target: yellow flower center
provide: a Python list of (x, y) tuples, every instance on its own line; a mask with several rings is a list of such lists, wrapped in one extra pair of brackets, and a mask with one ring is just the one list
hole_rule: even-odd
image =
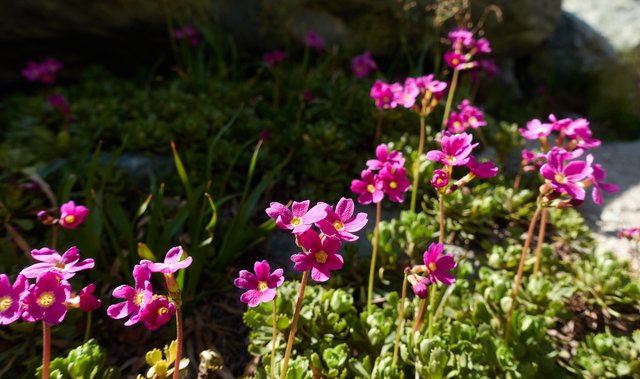
[(559, 173), (555, 175), (554, 178), (558, 183), (565, 183), (566, 179), (562, 174)]
[(389, 184), (389, 187), (392, 189), (396, 189), (397, 187), (397, 183), (395, 181), (391, 181)]
[(316, 253), (315, 254), (315, 258), (318, 263), (325, 263), (327, 260), (328, 254), (322, 250)]
[(161, 316), (165, 314), (168, 314), (169, 313), (169, 309), (166, 307), (162, 307), (158, 309), (158, 315)]
[(446, 159), (447, 161), (452, 163), (456, 161), (456, 157), (454, 156), (447, 156)]
[(453, 123), (454, 129), (459, 129), (461, 127), (461, 123), (458, 121), (456, 121)]
[(428, 267), (429, 271), (433, 272), (434, 271), (435, 271), (437, 267), (435, 262), (430, 262), (432, 263), (429, 263)]
[(37, 304), (41, 307), (43, 308), (47, 308), (53, 304), (55, 300), (55, 296), (50, 292), (45, 292), (41, 294), (40, 294), (37, 300)]
[(452, 63), (454, 66), (459, 64), (459, 59), (457, 58), (453, 58), (452, 61)]
[(66, 265), (65, 264), (64, 262), (60, 261), (56, 263), (55, 262), (55, 267), (60, 269), (64, 269)]
[(338, 231), (339, 231), (344, 229), (344, 225), (341, 221), (337, 220), (333, 223), (333, 227)]
[(0, 298), (0, 312), (3, 312), (7, 310), (12, 305), (13, 301), (11, 297), (7, 296)]
[(375, 190), (375, 186), (373, 184), (369, 184), (367, 187), (367, 191), (371, 193), (373, 193)]
[(134, 296), (133, 300), (134, 304), (138, 306), (141, 305), (144, 299), (144, 293), (142, 292), (137, 292)]
[(64, 219), (65, 223), (69, 224), (73, 224), (76, 220), (75, 216), (71, 215), (67, 215)]
[(477, 122), (477, 118), (476, 118), (472, 116), (472, 118), (471, 116), (468, 120), (470, 124), (473, 124)]
[(298, 226), (302, 224), (302, 222), (301, 218), (297, 217), (294, 217), (291, 221), (291, 225), (294, 226)]
[(261, 291), (266, 291), (264, 290), (268, 289), (268, 285), (266, 281), (259, 281), (258, 284), (258, 289)]

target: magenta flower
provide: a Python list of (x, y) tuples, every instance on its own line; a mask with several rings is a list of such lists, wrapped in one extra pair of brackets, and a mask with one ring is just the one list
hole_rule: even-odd
[(169, 274), (174, 273), (180, 269), (184, 269), (190, 266), (192, 262), (192, 257), (188, 257), (183, 260), (181, 258), (183, 254), (183, 250), (181, 246), (177, 246), (172, 248), (166, 253), (165, 258), (163, 263), (156, 263), (146, 260), (141, 261), (141, 263), (146, 264), (151, 272), (157, 272), (165, 274)]
[(330, 279), (330, 270), (338, 270), (342, 268), (344, 263), (343, 258), (337, 253), (341, 246), (340, 239), (330, 236), (325, 236), (321, 239), (317, 232), (313, 230), (309, 230), (298, 237), (299, 244), (306, 250), (292, 256), (291, 259), (294, 263), (294, 269), (301, 272), (311, 270), (311, 278), (317, 282), (324, 282)]
[(475, 50), (479, 53), (487, 54), (492, 52), (489, 41), (485, 38), (479, 38), (475, 43), (475, 47), (474, 45)]
[(20, 299), (22, 297), (28, 286), (28, 282), (26, 277), (19, 274), (13, 284), (10, 283), (8, 276), (4, 274), (0, 274), (0, 325), (7, 325), (19, 319), (22, 313), (23, 309)]
[(456, 264), (452, 255), (448, 254), (443, 255), (444, 244), (438, 243), (431, 243), (427, 251), (424, 252), (423, 257), (426, 268), (430, 276), (430, 281), (435, 284), (437, 280), (448, 286), (454, 283), (456, 279), (449, 271), (456, 267)]
[(592, 155), (587, 156), (587, 161), (572, 161), (565, 165), (565, 161), (571, 154), (560, 148), (554, 146), (547, 154), (547, 162), (540, 169), (541, 174), (554, 189), (560, 192), (565, 193), (578, 200), (584, 200), (585, 196), (585, 191), (578, 183), (593, 173), (591, 165)]
[(369, 75), (370, 72), (373, 71), (378, 70), (378, 66), (373, 59), (369, 51), (365, 51), (362, 55), (359, 55), (353, 58), (351, 65), (351, 69), (353, 74), (358, 78), (363, 78)]
[(309, 31), (306, 35), (305, 39), (307, 47), (313, 48), (319, 53), (323, 51), (325, 47), (325, 44), (323, 39), (318, 34), (313, 31)]
[(537, 118), (527, 122), (527, 129), (519, 128), (519, 130), (523, 137), (530, 140), (535, 140), (541, 138), (546, 137), (551, 134), (553, 128), (553, 124), (542, 123)]
[(276, 225), (282, 229), (291, 230), (293, 234), (299, 234), (303, 233), (310, 228), (315, 223), (325, 218), (326, 214), (325, 210), (326, 204), (320, 203), (309, 209), (310, 201), (306, 200), (301, 202), (294, 201), (290, 210), (282, 204), (275, 202), (270, 203), (270, 207), (265, 210), (269, 217), (276, 220)]
[(42, 273), (48, 271), (54, 271), (60, 274), (63, 279), (67, 280), (73, 277), (76, 272), (93, 268), (95, 264), (93, 259), (90, 258), (80, 261), (79, 249), (75, 246), (68, 249), (62, 256), (56, 251), (46, 247), (41, 249), (35, 249), (31, 251), (31, 257), (43, 263), (37, 263), (22, 269), (21, 274), (29, 278), (36, 278)]
[(470, 127), (473, 129), (477, 129), (479, 127), (488, 125), (485, 120), (483, 112), (477, 108), (471, 105), (469, 101), (465, 99), (457, 106), (460, 111), (460, 117), (463, 121), (465, 128)]
[(378, 203), (382, 201), (384, 197), (383, 182), (376, 174), (369, 170), (363, 170), (361, 173), (362, 180), (354, 179), (350, 187), (351, 191), (359, 195), (357, 199), (359, 203), (364, 205), (372, 203)]
[(450, 166), (458, 166), (465, 165), (469, 160), (470, 153), (478, 144), (471, 144), (473, 138), (470, 134), (464, 133), (456, 134), (452, 135), (445, 131), (440, 141), (442, 150), (432, 150), (428, 152), (426, 156), (428, 160), (441, 162), (442, 164)]
[(441, 99), (444, 95), (448, 85), (446, 82), (435, 80), (433, 74), (428, 75), (415, 78), (415, 82), (419, 89), (424, 92), (429, 92), (437, 99)]
[(153, 295), (151, 299), (141, 311), (141, 319), (148, 330), (156, 330), (161, 326), (169, 322), (176, 312), (176, 305), (166, 297), (161, 295)]
[(418, 279), (413, 283), (412, 284), (412, 289), (415, 295), (420, 298), (423, 299), (427, 298), (429, 293), (429, 287), (432, 283), (429, 277), (418, 277)]
[(414, 106), (417, 97), (420, 93), (420, 90), (417, 85), (414, 78), (407, 78), (401, 91), (394, 93), (396, 99), (396, 103), (406, 108), (410, 108)]
[(590, 181), (593, 186), (592, 196), (592, 200), (598, 205), (602, 204), (602, 191), (611, 193), (615, 193), (619, 191), (619, 186), (612, 184), (604, 183), (606, 176), (606, 172), (599, 163), (592, 166), (593, 172), (589, 177), (587, 181)]
[(496, 176), (498, 172), (498, 169), (493, 162), (487, 161), (479, 164), (473, 156), (469, 156), (469, 160), (466, 165), (469, 169), (473, 175), (481, 179), (492, 177)]
[(407, 191), (410, 185), (410, 182), (407, 178), (407, 174), (406, 170), (403, 166), (387, 165), (379, 172), (378, 178), (383, 182), (383, 191), (391, 201), (399, 203), (403, 202), (404, 198), (403, 194)]
[(59, 273), (54, 271), (45, 271), (38, 276), (35, 284), (31, 285), (25, 292), (21, 300), (25, 306), (23, 315), (23, 319), (29, 322), (34, 322), (42, 320), (48, 324), (55, 325), (62, 322), (67, 312), (67, 308), (64, 303), (69, 299), (71, 292), (71, 285), (61, 277)]
[(565, 135), (574, 140), (575, 140), (575, 146), (579, 148), (585, 149), (589, 149), (597, 147), (601, 145), (601, 141), (597, 139), (592, 138), (592, 132), (589, 127), (589, 121), (583, 118), (578, 118), (580, 119), (572, 120), (563, 130)]
[(262, 302), (268, 302), (273, 300), (276, 296), (276, 288), (282, 285), (284, 281), (283, 269), (276, 269), (271, 273), (269, 263), (265, 260), (254, 263), (254, 274), (246, 270), (240, 270), (239, 277), (234, 280), (234, 285), (239, 288), (246, 290), (239, 299), (250, 307), (256, 307)]
[(54, 58), (49, 58), (40, 63), (37, 63), (32, 61), (28, 62), (27, 66), (22, 70), (22, 73), (25, 78), (30, 81), (38, 81), (44, 84), (49, 85), (53, 85), (55, 82), (55, 76), (57, 72), (62, 68), (62, 64)]
[(447, 186), (449, 181), (448, 175), (445, 171), (440, 169), (436, 169), (432, 178), (430, 182), (437, 189), (439, 189)]
[(397, 100), (397, 95), (395, 94), (402, 92), (402, 86), (398, 83), (388, 84), (377, 79), (370, 91), (370, 95), (375, 101), (376, 107), (380, 109), (393, 109), (398, 105)]
[(468, 63), (466, 57), (458, 53), (454, 52), (447, 52), (444, 56), (446, 64), (455, 70), (462, 70), (466, 68), (470, 68), (472, 67), (467, 67)]
[(638, 239), (640, 240), (640, 228), (635, 227), (637, 228), (623, 228), (619, 229), (617, 234), (618, 238), (624, 238), (629, 240)]
[(354, 216), (355, 207), (353, 200), (342, 197), (335, 207), (335, 211), (331, 206), (327, 206), (325, 210), (327, 214), (326, 218), (320, 221), (316, 224), (323, 234), (336, 237), (342, 240), (350, 242), (356, 241), (359, 237), (353, 234), (364, 228), (368, 221), (367, 213), (361, 212)]
[(150, 281), (151, 272), (145, 263), (134, 266), (133, 275), (135, 282), (135, 288), (127, 285), (122, 285), (113, 290), (112, 296), (119, 299), (125, 299), (126, 301), (111, 305), (107, 310), (107, 314), (114, 319), (121, 319), (130, 315), (130, 319), (125, 322), (124, 326), (129, 326), (138, 323), (141, 319), (141, 311), (151, 300), (153, 296), (153, 291)]
[(81, 290), (79, 294), (79, 306), (83, 311), (88, 312), (98, 309), (102, 304), (101, 300), (96, 297), (94, 293), (96, 286), (94, 282)]
[(463, 119), (459, 113), (452, 111), (448, 119), (447, 118), (446, 126), (448, 130), (452, 133), (462, 133), (467, 129), (467, 125), (465, 124)]
[(460, 50), (464, 47), (472, 47), (475, 41), (472, 32), (466, 29), (462, 28), (452, 29), (448, 34), (448, 38), (455, 50)]
[(280, 50), (275, 50), (273, 51), (264, 53), (263, 56), (263, 60), (267, 66), (272, 67), (273, 67), (279, 63), (286, 60), (288, 56), (284, 51)]
[(47, 97), (47, 101), (52, 108), (60, 111), (65, 117), (70, 115), (71, 111), (68, 103), (65, 98), (62, 94), (57, 93)]
[(381, 170), (384, 166), (389, 164), (393, 165), (404, 166), (405, 162), (401, 152), (394, 150), (389, 151), (389, 147), (385, 144), (381, 144), (376, 147), (376, 159), (367, 160), (366, 164), (369, 170)]
[(176, 40), (187, 39), (189, 40), (192, 46), (198, 46), (200, 42), (198, 38), (199, 34), (198, 30), (193, 24), (188, 24), (174, 31), (173, 35)]
[(82, 223), (89, 213), (89, 209), (82, 205), (76, 205), (74, 201), (70, 201), (63, 204), (60, 208), (60, 212), (61, 214), (59, 222), (60, 226), (67, 229), (75, 229)]

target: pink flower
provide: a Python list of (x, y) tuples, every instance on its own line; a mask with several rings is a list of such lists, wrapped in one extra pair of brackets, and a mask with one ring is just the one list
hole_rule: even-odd
[(399, 93), (403, 90), (402, 86), (398, 83), (388, 84), (383, 82), (377, 79), (370, 91), (370, 95), (375, 101), (376, 107), (380, 109), (393, 109), (398, 105), (397, 100), (397, 93)]
[(560, 148), (554, 146), (547, 154), (547, 162), (540, 169), (541, 174), (554, 189), (560, 192), (565, 193), (578, 200), (584, 200), (585, 196), (585, 191), (578, 183), (593, 173), (591, 162), (593, 159), (591, 155), (587, 156), (587, 161), (573, 161), (565, 165), (565, 161), (571, 154)]
[(603, 183), (606, 177), (606, 172), (599, 163), (592, 166), (593, 171), (592, 175), (590, 175), (588, 179), (593, 186), (592, 197), (593, 201), (598, 205), (602, 204), (602, 191), (612, 193), (619, 192), (619, 187), (614, 184)]
[(460, 117), (464, 124), (466, 130), (466, 127), (471, 127), (472, 129), (476, 129), (479, 127), (488, 125), (485, 120), (483, 112), (477, 108), (471, 105), (469, 101), (465, 99), (457, 106), (460, 111)]
[(430, 182), (437, 189), (445, 187), (448, 185), (449, 179), (447, 174), (444, 170), (438, 169), (436, 169), (432, 178)]
[(271, 274), (269, 263), (265, 260), (254, 263), (254, 274), (246, 270), (241, 270), (238, 277), (234, 281), (234, 285), (239, 288), (246, 290), (239, 299), (250, 307), (255, 307), (262, 302), (268, 302), (273, 300), (276, 296), (276, 288), (282, 285), (284, 281), (283, 273), (283, 269), (277, 269)]
[(58, 252), (46, 247), (41, 249), (35, 249), (31, 251), (31, 257), (43, 263), (37, 263), (22, 269), (21, 274), (29, 278), (34, 278), (47, 271), (54, 271), (61, 275), (62, 278), (67, 280), (73, 277), (76, 272), (93, 268), (95, 264), (93, 259), (90, 258), (80, 261), (80, 255), (77, 247), (70, 247), (61, 257)]
[(469, 169), (473, 175), (481, 179), (492, 177), (496, 176), (498, 172), (498, 169), (493, 162), (487, 161), (479, 164), (473, 156), (469, 156), (469, 160), (466, 165)]
[(359, 55), (353, 58), (351, 65), (351, 69), (353, 74), (358, 78), (363, 78), (369, 75), (372, 70), (374, 71), (379, 69), (378, 68), (369, 51), (365, 51), (362, 55)]
[(69, 105), (65, 98), (62, 94), (56, 93), (56, 94), (48, 96), (47, 101), (53, 109), (57, 109), (65, 116), (69, 116), (71, 112)]
[(75, 229), (82, 223), (89, 213), (89, 209), (82, 205), (76, 205), (73, 200), (63, 204), (60, 208), (60, 212), (61, 214), (59, 222), (60, 226), (67, 229)]
[(475, 46), (474, 46), (478, 53), (480, 53), (487, 54), (492, 52), (489, 42), (486, 38), (481, 38), (476, 41)]
[(189, 39), (192, 46), (198, 46), (200, 42), (198, 38), (199, 34), (198, 30), (195, 26), (191, 24), (187, 24), (180, 28), (175, 30), (173, 34), (175, 39), (178, 40), (185, 39)]
[(446, 62), (448, 66), (456, 70), (462, 70), (466, 68), (470, 68), (471, 67), (466, 67), (468, 63), (466, 57), (458, 53), (454, 52), (448, 52), (444, 54), (445, 62)]
[(442, 150), (432, 150), (426, 153), (427, 159), (440, 162), (445, 165), (452, 166), (458, 166), (465, 165), (469, 160), (470, 152), (479, 144), (471, 144), (473, 137), (467, 133), (453, 134), (455, 135), (450, 134), (445, 131), (440, 141)]
[(405, 162), (401, 152), (394, 150), (389, 151), (389, 147), (385, 144), (381, 144), (376, 147), (376, 159), (367, 160), (366, 164), (370, 170), (378, 170), (382, 169), (385, 165), (390, 164), (395, 165), (404, 166)]
[(454, 111), (452, 111), (446, 123), (447, 129), (452, 133), (460, 133), (464, 132), (467, 128), (467, 126), (464, 122), (463, 117), (462, 119), (461, 115)]
[(309, 199), (301, 202), (294, 201), (290, 210), (281, 203), (274, 202), (270, 203), (270, 207), (265, 210), (269, 217), (276, 220), (276, 225), (282, 229), (291, 230), (293, 234), (299, 234), (303, 233), (310, 228), (315, 223), (325, 218), (326, 214), (325, 210), (326, 204), (322, 203), (316, 205), (309, 210), (310, 203)]
[(364, 205), (372, 203), (379, 203), (384, 198), (383, 183), (376, 174), (369, 170), (362, 170), (361, 175), (362, 180), (357, 179), (353, 180), (350, 189), (353, 192), (359, 195), (358, 200), (359, 203)]
[(361, 212), (354, 216), (355, 207), (353, 200), (342, 197), (333, 210), (328, 204), (325, 210), (327, 214), (326, 218), (320, 221), (316, 224), (323, 234), (336, 237), (342, 240), (350, 242), (355, 241), (360, 238), (352, 233), (359, 232), (368, 222), (367, 213)]
[(407, 178), (407, 174), (406, 170), (403, 166), (387, 165), (379, 172), (378, 178), (382, 181), (384, 193), (386, 194), (391, 201), (399, 203), (403, 202), (404, 198), (403, 193), (407, 191), (410, 185), (410, 182)]
[(417, 96), (421, 93), (415, 81), (415, 79), (411, 78), (407, 78), (400, 92), (394, 92), (396, 98), (395, 100), (397, 104), (401, 105), (406, 108), (411, 108), (415, 104)]
[(280, 50), (275, 50), (273, 51), (264, 53), (263, 56), (263, 60), (267, 66), (272, 67), (281, 62), (286, 60), (288, 56), (284, 51)]
[(133, 325), (141, 321), (141, 310), (147, 306), (153, 297), (153, 291), (150, 281), (151, 272), (145, 263), (134, 266), (133, 275), (135, 282), (135, 288), (127, 285), (122, 285), (113, 290), (112, 296), (119, 299), (125, 299), (126, 301), (111, 305), (107, 308), (107, 313), (111, 318), (120, 319), (130, 316), (129, 320), (126, 321), (124, 325), (127, 326)]
[(519, 128), (519, 130), (523, 137), (530, 140), (535, 140), (541, 138), (546, 137), (551, 134), (553, 128), (552, 124), (545, 123), (541, 123), (537, 118), (527, 122), (527, 129)]
[(564, 130), (565, 135), (574, 140), (575, 140), (575, 146), (579, 148), (585, 149), (589, 149), (597, 147), (601, 145), (601, 140), (591, 138), (592, 136), (592, 132), (589, 127), (589, 121), (583, 118), (579, 118), (570, 122), (563, 130)]
[(81, 290), (79, 294), (79, 306), (83, 311), (88, 312), (98, 309), (102, 304), (101, 300), (95, 297), (94, 293), (96, 286), (94, 283), (92, 283)]
[(473, 32), (463, 28), (452, 29), (448, 34), (448, 38), (455, 49), (459, 50), (465, 47), (472, 47), (475, 41), (473, 36)]
[(165, 258), (163, 263), (156, 263), (146, 260), (140, 262), (146, 264), (151, 272), (157, 272), (165, 274), (169, 274), (174, 273), (180, 269), (184, 269), (190, 266), (192, 262), (192, 257), (188, 257), (183, 260), (181, 258), (183, 254), (183, 250), (181, 246), (177, 246), (172, 248), (166, 253)]
[(62, 68), (62, 64), (57, 60), (52, 58), (48, 58), (41, 63), (37, 63), (32, 61), (28, 62), (27, 66), (22, 70), (22, 73), (25, 78), (30, 81), (38, 81), (44, 84), (51, 85), (55, 83), (55, 74)]
[(415, 295), (420, 298), (423, 299), (427, 298), (429, 293), (429, 287), (432, 283), (429, 277), (418, 277), (412, 284), (412, 289)]
[(71, 285), (58, 274), (60, 273), (53, 271), (45, 271), (38, 276), (35, 284), (31, 285), (25, 292), (21, 300), (25, 306), (23, 315), (23, 319), (29, 322), (34, 322), (42, 320), (48, 324), (55, 325), (62, 322), (67, 312), (67, 308), (64, 303), (69, 299), (71, 292)]
[(341, 246), (340, 240), (331, 236), (325, 236), (321, 239), (319, 235), (313, 230), (309, 230), (298, 237), (299, 244), (307, 251), (292, 255), (291, 259), (294, 263), (294, 269), (298, 271), (306, 271), (311, 270), (311, 278), (317, 282), (323, 282), (329, 279), (331, 270), (338, 270), (342, 268), (344, 263), (343, 258), (337, 253)]
[(149, 302), (141, 311), (141, 321), (143, 321), (145, 327), (149, 330), (156, 330), (161, 326), (169, 322), (174, 314), (176, 313), (176, 305), (166, 297), (161, 295), (153, 295)]
[(429, 92), (437, 99), (441, 99), (444, 95), (448, 84), (445, 82), (434, 80), (434, 74), (428, 74), (430, 75), (422, 76), (415, 78), (415, 82), (419, 89), (424, 92)]
[(634, 239), (639, 239), (640, 241), (640, 228), (623, 228), (619, 229), (617, 234), (618, 238), (623, 238), (631, 240)]
[(444, 244), (439, 243), (431, 243), (427, 251), (424, 252), (423, 257), (426, 268), (430, 276), (430, 281), (436, 284), (436, 280), (448, 286), (455, 282), (456, 279), (449, 271), (456, 267), (456, 264), (452, 255), (447, 254), (443, 255)]
[(305, 39), (307, 47), (313, 48), (319, 53), (323, 51), (325, 47), (325, 44), (323, 39), (318, 34), (313, 31), (309, 31), (306, 35)]
[(15, 282), (11, 286), (8, 276), (4, 274), (0, 274), (0, 325), (7, 325), (19, 319), (22, 313), (23, 309), (20, 299), (22, 297), (28, 286), (28, 282), (26, 277), (20, 274), (16, 278)]

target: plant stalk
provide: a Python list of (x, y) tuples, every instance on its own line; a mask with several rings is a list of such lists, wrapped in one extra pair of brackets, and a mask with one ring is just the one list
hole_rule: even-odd
[(272, 347), (270, 367), (271, 375), (271, 379), (276, 379), (275, 374), (275, 352), (276, 348), (277, 328), (277, 312), (276, 301), (277, 297), (272, 300), (273, 306), (272, 310), (273, 312), (273, 320)]
[(513, 292), (511, 306), (509, 310), (506, 318), (505, 333), (504, 337), (505, 341), (508, 341), (511, 327), (511, 322), (512, 314), (515, 308), (516, 304), (517, 296), (521, 281), (523, 272), (525, 259), (528, 252), (535, 228), (535, 225), (540, 214), (542, 208), (538, 205), (530, 223), (526, 239), (523, 247)]
[(173, 379), (178, 379), (179, 377), (181, 356), (182, 354), (183, 332), (182, 323), (182, 313), (181, 308), (179, 305), (176, 310), (176, 320), (177, 342), (176, 355), (174, 363)]
[(43, 345), (42, 368), (42, 379), (49, 379), (50, 361), (51, 332), (50, 325), (44, 321), (42, 322), (43, 328)]
[(451, 84), (448, 95), (442, 122), (442, 130), (446, 126), (446, 122), (449, 116), (453, 99), (457, 84), (458, 81), (459, 71), (454, 69), (454, 71)]
[(86, 322), (85, 331), (83, 342), (86, 343), (88, 340), (90, 336), (91, 327), (92, 323), (92, 311), (88, 311), (90, 312), (87, 312)]
[(543, 207), (541, 214), (539, 230), (537, 245), (536, 250), (536, 259), (534, 264), (533, 273), (534, 277), (538, 274), (541, 258), (541, 254), (544, 240), (545, 236), (547, 217), (548, 209)]
[(381, 201), (376, 206), (376, 222), (374, 232), (373, 244), (373, 248), (370, 268), (369, 277), (368, 287), (367, 302), (367, 311), (372, 304), (373, 290), (377, 252), (378, 247), (379, 231), (379, 227), (381, 215)]
[(435, 302), (437, 295), (437, 288), (436, 283), (433, 283), (433, 288), (430, 292), (430, 301), (428, 319), (428, 334), (429, 338), (433, 338), (434, 328), (434, 322), (435, 320), (434, 315), (436, 306)]
[(307, 281), (309, 275), (309, 271), (305, 271), (302, 276), (301, 283), (292, 323), (288, 338), (285, 355), (282, 368), (281, 378), (286, 378), (287, 371), (288, 367), (288, 362), (290, 358), (292, 350), (294, 339), (295, 334), (297, 329), (297, 324), (301, 308)]
[(425, 116), (421, 114), (420, 119), (420, 130), (419, 139), (418, 154), (416, 160), (413, 164), (413, 174), (414, 178), (412, 192), (410, 207), (411, 212), (415, 213), (416, 206), (419, 182), (420, 170), (420, 163), (422, 155), (424, 150), (425, 132)]
[(407, 273), (405, 271), (404, 278), (402, 288), (402, 294), (399, 313), (398, 318), (398, 323), (397, 327), (393, 353), (393, 362), (394, 367), (397, 364), (398, 352), (400, 337), (402, 330), (402, 326), (404, 321), (405, 305), (405, 301), (407, 293), (407, 289), (408, 279)]
[(438, 196), (439, 206), (439, 243), (444, 243), (445, 224), (444, 213), (444, 207), (443, 194), (439, 192)]
[(413, 331), (415, 332), (419, 330), (422, 324), (422, 320), (424, 317), (424, 313), (426, 309), (427, 299), (426, 298), (422, 299), (421, 298), (420, 306), (416, 315), (415, 320), (414, 318)]

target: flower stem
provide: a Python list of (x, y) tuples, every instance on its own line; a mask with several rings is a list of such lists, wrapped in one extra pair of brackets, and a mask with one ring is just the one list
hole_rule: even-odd
[(369, 277), (368, 287), (367, 302), (367, 310), (372, 306), (373, 288), (374, 279), (377, 253), (378, 246), (379, 230), (379, 226), (381, 215), (381, 202), (378, 202), (376, 206), (376, 221), (374, 233), (373, 244), (373, 248), (370, 268)]
[(439, 243), (444, 243), (445, 224), (444, 215), (444, 207), (443, 194), (439, 192), (438, 196), (439, 204)]
[(52, 225), (51, 232), (51, 249), (56, 250), (57, 243), (58, 237), (58, 228), (56, 225)]
[(295, 335), (300, 311), (302, 306), (302, 302), (309, 274), (309, 271), (305, 271), (302, 276), (301, 283), (292, 323), (288, 338), (285, 355), (282, 367), (281, 378), (286, 378), (287, 371), (288, 367), (288, 362), (290, 358), (291, 353)]
[(273, 312), (273, 322), (272, 347), (270, 367), (271, 375), (271, 379), (276, 379), (275, 374), (275, 352), (276, 348), (277, 328), (277, 310), (276, 303), (277, 297), (272, 300), (273, 306), (272, 310)]
[(43, 328), (43, 345), (42, 368), (42, 379), (49, 379), (50, 359), (51, 332), (50, 327), (45, 321), (42, 322)]
[(424, 313), (426, 308), (427, 300), (426, 298), (422, 299), (421, 298), (420, 306), (414, 320), (413, 329), (414, 333), (420, 329), (422, 322), (423, 317), (424, 319)]
[(458, 81), (459, 71), (454, 69), (454, 71), (451, 84), (448, 95), (442, 122), (442, 129), (444, 129), (447, 120), (449, 116), (453, 99), (457, 84)]
[(437, 295), (437, 287), (435, 283), (434, 282), (433, 287), (433, 288), (430, 292), (430, 301), (428, 319), (428, 334), (429, 338), (433, 338), (434, 328), (434, 315), (436, 306), (435, 302)]
[(173, 379), (179, 379), (180, 363), (182, 351), (183, 334), (182, 327), (182, 312), (180, 307), (178, 306), (176, 310), (176, 319), (177, 341), (176, 355), (175, 357), (174, 366)]
[(405, 305), (405, 301), (407, 292), (407, 288), (408, 278), (406, 271), (404, 277), (402, 288), (402, 295), (400, 304), (400, 308), (398, 318), (398, 324), (397, 326), (395, 340), (393, 354), (393, 365), (395, 366), (397, 362), (398, 352), (400, 337), (402, 330), (402, 326), (404, 321)]
[(413, 183), (411, 200), (410, 207), (411, 212), (415, 213), (416, 206), (420, 172), (420, 165), (421, 157), (423, 153), (424, 149), (425, 131), (425, 116), (421, 115), (420, 118), (420, 133), (418, 150), (418, 154), (416, 160), (413, 164), (413, 175), (414, 179)]
[(525, 258), (529, 249), (535, 227), (536, 222), (541, 212), (542, 207), (538, 206), (534, 214), (530, 223), (525, 243), (523, 247), (513, 292), (511, 306), (509, 310), (506, 318), (505, 333), (504, 337), (505, 341), (508, 341), (510, 332), (512, 314), (515, 308), (516, 304), (517, 296), (523, 272)]
[(92, 312), (90, 311), (88, 312), (87, 313), (86, 321), (85, 332), (83, 341), (85, 344), (88, 340), (90, 336), (91, 327), (92, 323)]
[(545, 236), (547, 217), (547, 208), (543, 208), (541, 214), (539, 230), (538, 238), (536, 250), (536, 258), (533, 270), (533, 274), (535, 277), (538, 273), (541, 259), (541, 255), (542, 247)]

